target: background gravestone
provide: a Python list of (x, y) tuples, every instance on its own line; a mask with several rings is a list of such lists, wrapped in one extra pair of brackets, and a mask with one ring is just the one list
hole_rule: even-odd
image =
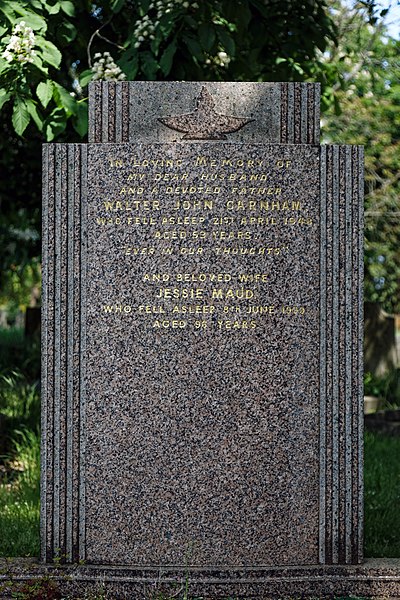
[[(205, 84), (221, 123), (226, 116), (253, 120), (222, 140), (188, 140), (158, 120), (194, 113), (202, 90), (201, 84), (96, 84), (91, 88), (90, 139), (99, 143), (44, 146), (44, 208), (42, 558), (48, 562), (58, 555), (64, 560), (151, 568), (196, 565), (205, 569), (281, 565), (356, 563), (362, 561), (362, 148), (316, 145), (317, 89), (307, 84)], [(288, 140), (310, 144), (281, 144), (283, 136)], [(286, 133), (289, 120), (296, 135)]]

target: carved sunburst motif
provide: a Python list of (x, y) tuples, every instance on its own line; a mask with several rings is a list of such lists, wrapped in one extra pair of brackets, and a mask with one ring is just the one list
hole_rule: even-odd
[(180, 115), (157, 118), (162, 124), (174, 130), (185, 133), (182, 139), (191, 140), (217, 140), (226, 139), (226, 135), (238, 131), (254, 119), (249, 119), (232, 116), (222, 115), (216, 112), (214, 108), (215, 104), (213, 98), (204, 85), (197, 100), (197, 108), (191, 113)]

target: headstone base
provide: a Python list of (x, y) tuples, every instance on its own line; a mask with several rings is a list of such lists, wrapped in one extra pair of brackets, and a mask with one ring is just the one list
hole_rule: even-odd
[(58, 590), (64, 598), (77, 598), (87, 594), (103, 593), (102, 597), (115, 600), (143, 598), (159, 598), (161, 593), (179, 598), (185, 597), (207, 600), (234, 598), (238, 600), (266, 600), (276, 598), (331, 598), (335, 597), (400, 598), (400, 559), (368, 559), (363, 565), (349, 566), (327, 566), (248, 568), (240, 568), (207, 570), (190, 568), (186, 571), (172, 568), (137, 568), (80, 565), (58, 566), (43, 565), (32, 559), (18, 559), (0, 559), (0, 598), (10, 598), (41, 585), (45, 591)]

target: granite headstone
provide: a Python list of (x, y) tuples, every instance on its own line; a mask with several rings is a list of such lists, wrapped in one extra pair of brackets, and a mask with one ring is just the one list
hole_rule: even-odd
[(131, 83), (91, 85), (90, 144), (53, 144), (44, 146), (43, 331), (42, 559), (148, 568), (195, 566), (222, 574), (233, 567), (359, 563), (362, 559), (362, 262), (363, 160), (361, 147), (318, 145), (319, 89), (312, 84)]

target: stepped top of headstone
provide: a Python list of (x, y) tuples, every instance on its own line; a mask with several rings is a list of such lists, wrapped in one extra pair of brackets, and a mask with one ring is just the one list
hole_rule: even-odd
[(229, 82), (159, 82), (136, 81), (132, 82), (94, 82), (89, 85), (89, 142), (170, 142), (182, 139), (201, 140), (216, 140), (223, 139), (228, 142), (243, 143), (319, 144), (320, 94), (320, 85), (311, 83)]

